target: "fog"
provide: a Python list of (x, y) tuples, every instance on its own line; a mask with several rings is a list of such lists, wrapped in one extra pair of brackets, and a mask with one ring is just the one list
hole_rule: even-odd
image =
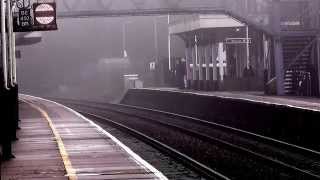
[[(154, 60), (155, 55), (154, 30), (154, 19), (156, 18), (158, 28), (158, 38), (159, 56), (164, 57), (168, 57), (167, 37), (168, 31), (167, 20), (166, 16), (158, 17), (147, 17), (126, 17), (104, 18), (72, 19), (64, 19), (58, 21), (59, 31), (44, 32), (42, 42), (34, 45), (18, 47), (21, 52), (22, 58), (18, 60), (18, 77), (21, 92), (38, 96), (72, 98), (92, 99), (99, 100), (110, 100), (118, 98), (122, 95), (123, 82), (121, 78), (123, 73), (138, 73), (143, 76), (149, 62)], [(122, 31), (124, 22), (126, 25), (126, 47), (131, 67), (129, 72), (127, 68), (123, 68), (121, 62), (116, 64), (115, 59), (123, 57), (123, 43)], [(173, 38), (173, 56), (182, 57), (184, 53), (182, 40), (178, 38)], [(113, 63), (100, 63), (109, 60)]]
[[(42, 42), (31, 46), (17, 47), (21, 50), (22, 58), (18, 60), (18, 78), (21, 92), (41, 96), (61, 97), (106, 100), (110, 100), (119, 98), (123, 92), (123, 82), (121, 78), (123, 73), (137, 73), (143, 77), (148, 67), (148, 62), (155, 60), (154, 31), (154, 19), (156, 19), (158, 26), (158, 46), (159, 56), (163, 58), (168, 58), (168, 52), (167, 42), (168, 28), (166, 16), (148, 16), (144, 17), (124, 17), (102, 18), (62, 19), (58, 20), (58, 31), (44, 32)], [(152, 8), (161, 8), (170, 6), (170, 2), (184, 2), (186, 7), (222, 7), (239, 16), (249, 20), (263, 29), (267, 26), (272, 28), (272, 11), (271, 0), (204, 0), (200, 2), (199, 0), (170, 1), (166, 0), (149, 0), (145, 2)], [(303, 3), (310, 2), (317, 4), (316, 0), (306, 0), (304, 1), (297, 1), (298, 5), (288, 6), (293, 4), (283, 2), (281, 5), (281, 12), (283, 17), (288, 17), (288, 22), (295, 22), (293, 18), (297, 18), (296, 12), (306, 14)], [(123, 57), (123, 43), (122, 32), (123, 24), (126, 24), (126, 48), (129, 59), (130, 68), (124, 68), (120, 66), (114, 68), (110, 63), (101, 63), (101, 61), (115, 60)], [(184, 57), (184, 43), (177, 37), (172, 37), (172, 56), (179, 57)], [(113, 0), (112, 6), (104, 8), (119, 9), (133, 8), (135, 1), (129, 0), (125, 0), (119, 1)], [(80, 2), (90, 4), (90, 6), (78, 4), (75, 0), (65, 1), (65, 5), (70, 6), (73, 4), (81, 9), (90, 10), (95, 9), (94, 3)], [(310, 12), (317, 12), (319, 8), (316, 6), (311, 6)], [(311, 26), (317, 23), (311, 21), (306, 24)], [(59, 9), (63, 3), (58, 4)], [(96, 0), (93, 2), (100, 2), (100, 0)], [(136, 2), (143, 2), (142, 0)]]

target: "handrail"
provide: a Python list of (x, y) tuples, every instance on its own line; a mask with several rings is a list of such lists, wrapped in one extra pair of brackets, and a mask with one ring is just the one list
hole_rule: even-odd
[(286, 69), (285, 67), (285, 71), (289, 70), (293, 65), (293, 64), (297, 62), (302, 55), (314, 44), (317, 39), (317, 35), (320, 34), (320, 32), (318, 32), (316, 36), (308, 45), (304, 47), (304, 49), (300, 51), (300, 52), (290, 63)]

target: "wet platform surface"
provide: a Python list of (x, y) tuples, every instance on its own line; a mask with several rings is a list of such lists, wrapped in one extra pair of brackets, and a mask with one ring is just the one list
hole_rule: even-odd
[(5, 180), (28, 179), (54, 180), (67, 179), (84, 179), (88, 180), (103, 179), (167, 179), (162, 174), (120, 142), (114, 137), (90, 121), (70, 109), (58, 104), (44, 100), (22, 95), (20, 104), (21, 128), (18, 133), (19, 141), (14, 143), (14, 153), (16, 158), (10, 161), (3, 163), (1, 169), (1, 179)]
[(21, 119), (20, 126), (23, 129), (18, 131), (17, 136), (19, 137), (19, 141), (16, 141), (13, 145), (13, 150), (16, 158), (11, 161), (6, 162), (2, 164), (1, 173), (1, 179), (6, 180), (12, 180), (19, 179), (24, 180), (33, 179), (60, 180), (69, 179), (64, 175), (66, 174), (62, 159), (56, 142), (53, 134), (46, 120), (42, 117), (40, 113), (35, 110), (31, 108), (25, 103), (20, 104)]
[(305, 109), (315, 111), (319, 111), (320, 113), (320, 98), (305, 97), (283, 96), (272, 96), (266, 95), (265, 96), (263, 92), (236, 92), (238, 91), (230, 92), (212, 92), (204, 91), (186, 90), (174, 88), (148, 88), (146, 89), (165, 91), (188, 93), (200, 95), (213, 96), (226, 98), (237, 99), (245, 100), (262, 103), (269, 104), (281, 105), (286, 106), (293, 107), (301, 109)]

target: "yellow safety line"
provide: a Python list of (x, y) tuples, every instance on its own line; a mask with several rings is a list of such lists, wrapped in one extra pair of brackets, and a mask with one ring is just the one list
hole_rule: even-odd
[(69, 180), (77, 180), (76, 170), (73, 168), (67, 152), (61, 137), (54, 125), (51, 119), (47, 113), (46, 111), (45, 111), (41, 108), (40, 107), (26, 101), (23, 101), (28, 104), (35, 109), (39, 111), (46, 120), (47, 120), (50, 127), (54, 135), (58, 145), (61, 157), (62, 157), (63, 161)]

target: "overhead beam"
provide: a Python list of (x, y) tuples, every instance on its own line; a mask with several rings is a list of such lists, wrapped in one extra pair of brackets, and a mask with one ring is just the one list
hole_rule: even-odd
[(177, 9), (169, 8), (163, 8), (159, 9), (146, 9), (124, 10), (99, 10), (87, 11), (83, 10), (79, 11), (72, 11), (58, 12), (57, 16), (61, 19), (66, 18), (80, 18), (101, 17), (111, 17), (132, 16), (148, 16), (159, 15), (163, 15), (172, 14), (170, 15), (189, 14), (197, 13), (206, 14), (218, 14), (225, 13), (226, 11), (222, 9), (214, 8), (182, 8), (184, 9), (176, 8)]

